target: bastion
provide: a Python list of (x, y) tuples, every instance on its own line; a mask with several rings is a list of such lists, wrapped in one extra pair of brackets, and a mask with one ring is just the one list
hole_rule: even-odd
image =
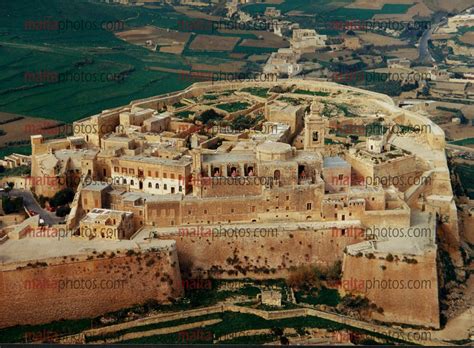
[(2, 245), (0, 273), (0, 327), (6, 327), (15, 325), (40, 324), (62, 319), (72, 319), (91, 318), (151, 300), (166, 303), (173, 299), (181, 296), (183, 292), (175, 241), (153, 241), (138, 243), (131, 241), (87, 241), (67, 239), (59, 240), (52, 238), (33, 238), (9, 240)]

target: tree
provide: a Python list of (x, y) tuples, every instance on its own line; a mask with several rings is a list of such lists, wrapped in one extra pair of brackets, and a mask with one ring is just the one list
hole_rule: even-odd
[(23, 198), (21, 197), (12, 198), (4, 196), (2, 198), (2, 206), (5, 213), (5, 214), (9, 214), (19, 212), (20, 210), (23, 206)]
[(223, 118), (223, 116), (215, 111), (214, 109), (210, 109), (205, 111), (200, 115), (198, 117), (198, 121), (199, 119), (202, 123), (207, 125), (209, 121), (215, 120), (219, 120)]
[(301, 266), (292, 270), (287, 280), (287, 285), (298, 288), (315, 288), (320, 289), (322, 285), (321, 281), (322, 277), (322, 273), (317, 266)]
[(242, 115), (238, 115), (240, 116), (235, 117), (231, 124), (232, 124), (232, 128), (236, 130), (243, 130), (251, 128), (254, 124), (255, 120), (248, 116)]
[(69, 214), (71, 210), (69, 206), (60, 206), (56, 211), (56, 216), (61, 217), (63, 217)]
[(65, 205), (73, 201), (74, 197), (75, 194), (73, 189), (69, 188), (65, 188), (64, 190), (58, 191), (50, 201), (50, 205), (53, 207), (57, 207), (60, 206)]
[(13, 188), (14, 187), (14, 183), (12, 182), (7, 182), (4, 188), (8, 195), (9, 197), (10, 192)]
[(339, 261), (336, 261), (332, 266), (327, 269), (326, 275), (326, 279), (329, 280), (337, 280), (341, 278), (342, 270), (342, 263), (339, 259)]

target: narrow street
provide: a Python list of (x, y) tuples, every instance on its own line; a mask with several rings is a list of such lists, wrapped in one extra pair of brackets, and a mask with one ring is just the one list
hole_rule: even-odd
[(39, 204), (35, 199), (33, 195), (30, 191), (14, 189), (10, 192), (10, 196), (22, 197), (24, 205), (27, 210), (32, 211), (40, 215), (40, 219), (41, 217), (47, 225), (52, 225), (57, 224), (65, 220), (63, 218), (55, 216), (55, 213), (51, 213), (41, 208)]

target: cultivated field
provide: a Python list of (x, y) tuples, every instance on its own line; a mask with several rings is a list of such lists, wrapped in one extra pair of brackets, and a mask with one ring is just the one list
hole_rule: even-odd
[(462, 36), (458, 39), (462, 42), (469, 45), (474, 46), (474, 31), (468, 31), (470, 32), (467, 32)]
[(206, 71), (227, 72), (239, 72), (245, 65), (245, 61), (237, 61), (235, 62), (223, 63), (215, 65), (205, 64), (192, 64), (192, 70), (195, 71)]
[(411, 5), (415, 1), (410, 0), (356, 0), (356, 1), (344, 7), (349, 8), (364, 9), (381, 10), (385, 4), (402, 4)]
[[(31, 135), (41, 134), (45, 137), (66, 136), (65, 132), (72, 128), (60, 127), (54, 127), (60, 124), (60, 122), (53, 120), (40, 118), (36, 118), (20, 115), (2, 112), (0, 112), (0, 125), (0, 129), (7, 134), (0, 136), (0, 157), (15, 152), (27, 154), (30, 153), (29, 144)], [(10, 145), (15, 142), (17, 143), (14, 145)], [(9, 146), (5, 144), (10, 143)]]
[(174, 6), (173, 8), (178, 12), (183, 14), (191, 18), (202, 19), (212, 21), (217, 21), (221, 20), (221, 17), (209, 15), (200, 11), (195, 10), (185, 6)]
[(279, 48), (285, 48), (290, 47), (289, 42), (271, 32), (261, 31), (250, 31), (249, 33), (254, 35), (260, 39), (244, 39), (240, 45), (241, 46), (259, 47), (272, 48), (278, 49)]
[(117, 37), (129, 43), (147, 48), (153, 50), (158, 46), (161, 52), (177, 54), (181, 54), (185, 46), (191, 35), (191, 33), (182, 32), (151, 26), (146, 26), (116, 33)]
[(401, 40), (378, 34), (368, 32), (366, 33), (362, 33), (358, 34), (361, 39), (365, 42), (379, 47), (390, 46), (402, 46), (407, 44)]
[(232, 51), (241, 38), (237, 37), (225, 37), (213, 35), (198, 35), (192, 42), (189, 47), (191, 50), (200, 51)]
[(400, 58), (406, 58), (410, 60), (414, 60), (418, 58), (419, 54), (419, 53), (418, 49), (414, 48), (401, 48), (403, 49), (399, 49), (386, 52), (387, 57), (388, 56), (394, 56)]

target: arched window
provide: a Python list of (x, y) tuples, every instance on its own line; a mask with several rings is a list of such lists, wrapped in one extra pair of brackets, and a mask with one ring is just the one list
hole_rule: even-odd
[(159, 189), (159, 185), (157, 182), (155, 185), (156, 190), (157, 189)]
[(275, 170), (274, 173), (274, 180), (279, 180), (281, 175), (280, 170)]
[(130, 181), (130, 185), (134, 186), (132, 185), (134, 185), (134, 180), (133, 179)]
[(152, 184), (150, 181), (148, 184), (148, 188), (152, 188)]

